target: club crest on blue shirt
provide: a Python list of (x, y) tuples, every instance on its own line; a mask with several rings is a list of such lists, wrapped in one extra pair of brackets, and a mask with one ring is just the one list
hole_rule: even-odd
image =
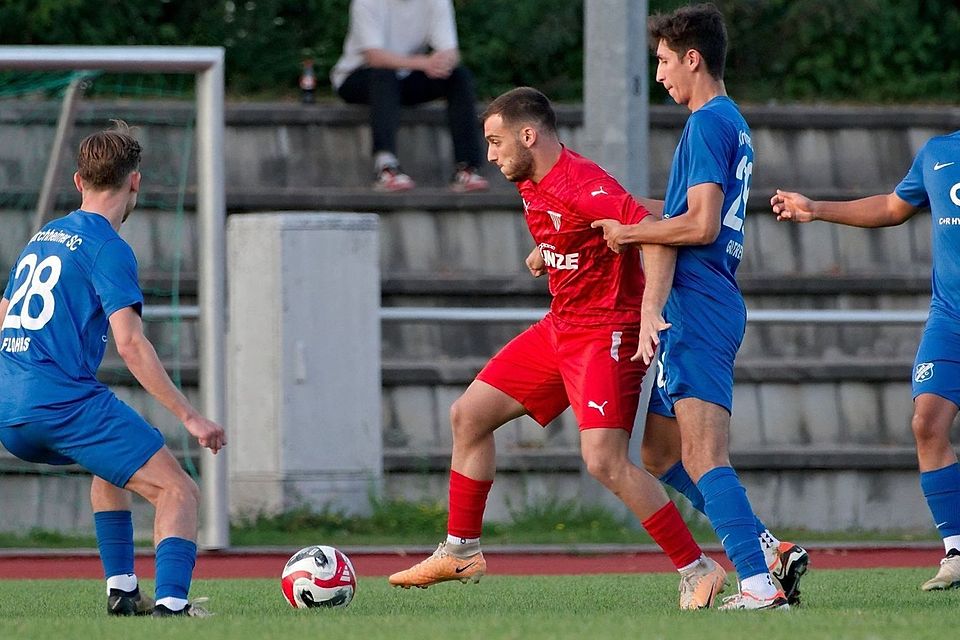
[(934, 362), (927, 362), (925, 363), (921, 363), (916, 366), (914, 377), (915, 381), (919, 383), (932, 379), (934, 372)]

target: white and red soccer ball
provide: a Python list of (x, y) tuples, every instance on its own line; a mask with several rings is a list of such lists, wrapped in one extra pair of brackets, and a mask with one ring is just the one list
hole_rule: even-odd
[(328, 546), (315, 545), (300, 550), (288, 560), (282, 572), (281, 581), (282, 592), (288, 603), (295, 608), (332, 607), (345, 607), (352, 601), (357, 588), (356, 576), (351, 562), (347, 556), (335, 548)]

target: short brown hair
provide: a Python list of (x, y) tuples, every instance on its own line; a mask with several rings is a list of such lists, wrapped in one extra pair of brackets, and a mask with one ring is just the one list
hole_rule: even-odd
[(655, 14), (648, 19), (648, 29), (650, 45), (654, 52), (662, 39), (669, 48), (681, 56), (691, 49), (697, 50), (701, 55), (711, 76), (718, 80), (723, 80), (727, 47), (727, 32), (722, 14), (715, 5), (708, 3), (682, 7), (668, 14)]
[(112, 120), (114, 127), (87, 136), (80, 144), (77, 157), (77, 170), (86, 187), (96, 190), (112, 190), (121, 187), (129, 174), (139, 169), (141, 153), (141, 146), (133, 135), (130, 127), (123, 120)]
[(485, 121), (493, 115), (500, 115), (504, 121), (513, 124), (518, 124), (532, 122), (544, 129), (555, 133), (557, 129), (556, 115), (548, 98), (542, 92), (530, 87), (519, 87), (502, 94), (493, 100), (481, 116), (481, 121)]

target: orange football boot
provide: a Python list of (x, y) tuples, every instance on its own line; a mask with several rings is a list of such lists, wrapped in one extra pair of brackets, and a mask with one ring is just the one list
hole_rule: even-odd
[(722, 566), (706, 556), (702, 556), (692, 568), (681, 573), (681, 581), (679, 587), (679, 601), (680, 609), (685, 610), (710, 608), (718, 595), (723, 592), (726, 586), (726, 572)]
[(481, 551), (466, 558), (461, 558), (453, 555), (447, 548), (447, 541), (438, 544), (437, 549), (431, 556), (406, 570), (395, 573), (388, 578), (389, 584), (407, 589), (411, 587), (425, 588), (441, 582), (458, 580), (463, 583), (472, 582), (476, 583), (486, 573), (486, 562)]

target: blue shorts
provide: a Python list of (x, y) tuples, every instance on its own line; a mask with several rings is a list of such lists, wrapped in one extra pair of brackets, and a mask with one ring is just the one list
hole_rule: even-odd
[(661, 351), (657, 369), (656, 386), (651, 394), (648, 412), (667, 417), (675, 417), (673, 409), (677, 401), (686, 398), (693, 398), (719, 405), (731, 413), (733, 398), (734, 362), (743, 338), (746, 324), (745, 311), (719, 304), (704, 295), (685, 289), (681, 293), (673, 289), (664, 308), (664, 318), (673, 325), (660, 334)]
[(56, 418), (0, 428), (0, 441), (10, 453), (26, 461), (56, 465), (77, 464), (118, 487), (124, 487), (135, 472), (143, 466), (164, 444), (163, 435), (111, 392), (104, 392), (81, 403), (75, 408)]
[(913, 398), (928, 393), (942, 397), (960, 407), (960, 324), (936, 310), (931, 310), (915, 359), (911, 382)]

